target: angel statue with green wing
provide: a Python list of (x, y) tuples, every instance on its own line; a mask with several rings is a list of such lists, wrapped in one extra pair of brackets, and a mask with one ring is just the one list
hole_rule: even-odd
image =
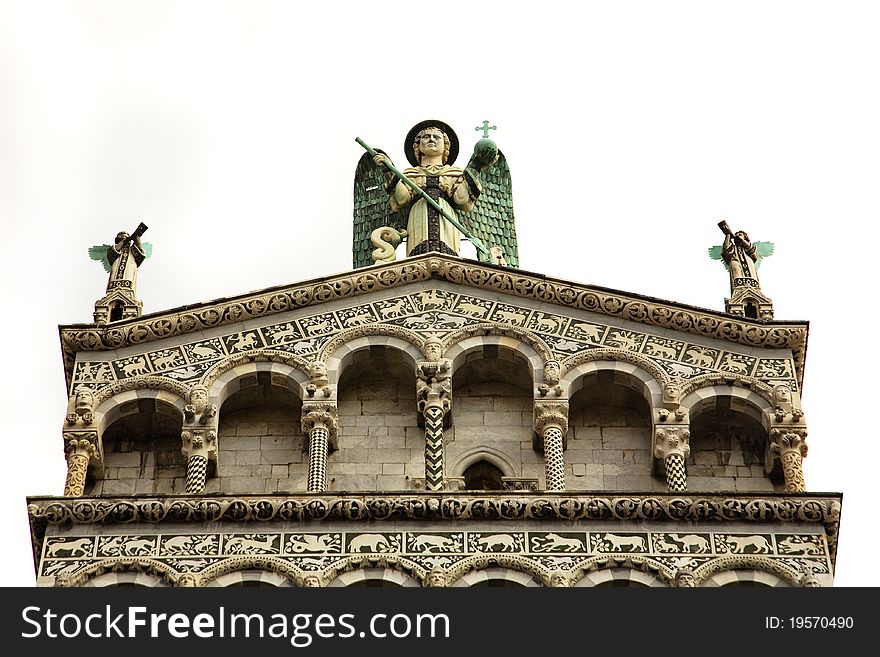
[(139, 315), (141, 303), (136, 299), (136, 285), (137, 271), (142, 262), (152, 254), (152, 244), (142, 243), (140, 238), (147, 229), (145, 223), (140, 223), (134, 233), (130, 234), (124, 231), (118, 233), (112, 245), (96, 245), (89, 248), (89, 255), (91, 259), (101, 262), (105, 270), (109, 275), (105, 297), (96, 303), (95, 322), (102, 322), (128, 318)]
[(473, 155), (464, 169), (453, 166), (459, 151), (458, 137), (451, 127), (442, 121), (432, 119), (420, 122), (410, 129), (404, 142), (404, 151), (411, 166), (399, 172), (385, 152), (372, 149), (360, 140), (356, 140), (368, 151), (360, 159), (355, 173), (354, 200), (353, 267), (395, 260), (394, 248), (405, 236), (407, 257), (432, 251), (459, 256), (461, 238), (469, 239), (476, 249), (480, 260), (514, 267), (518, 265), (517, 248), (512, 209), (510, 176), (504, 156), (493, 142), (485, 137), (477, 142)]
[(757, 271), (763, 259), (772, 255), (774, 251), (774, 243), (763, 241), (752, 242), (745, 231), (732, 232), (725, 220), (718, 223), (725, 236), (723, 244), (710, 247), (709, 254), (712, 259), (721, 260), (730, 275), (731, 297), (726, 303), (728, 312), (763, 319), (772, 319), (772, 302), (761, 292)]

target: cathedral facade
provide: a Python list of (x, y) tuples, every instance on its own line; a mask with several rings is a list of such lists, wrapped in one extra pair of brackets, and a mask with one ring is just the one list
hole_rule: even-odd
[[(723, 313), (547, 277), (511, 267), (516, 254), (508, 246), (474, 262), (434, 245), (432, 205), (396, 228), (404, 235), (421, 231), (420, 251), (337, 275), (176, 310), (142, 315), (132, 288), (113, 320), (115, 298), (98, 301), (94, 323), (59, 328), (69, 400), (62, 433), (68, 468), (64, 496), (27, 498), (38, 586), (559, 586), (832, 586), (841, 506), (839, 493), (809, 493), (802, 474), (808, 432), (801, 403), (808, 325), (772, 319), (772, 303), (748, 275), (731, 270), (731, 300)], [(470, 185), (473, 197), (491, 180), (492, 151), (479, 167), (438, 173), (439, 185)]]

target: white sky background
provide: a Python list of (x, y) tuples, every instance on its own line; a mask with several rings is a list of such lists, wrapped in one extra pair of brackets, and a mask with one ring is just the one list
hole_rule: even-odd
[(708, 259), (707, 248), (722, 241), (718, 220), (777, 246), (759, 271), (763, 290), (773, 300), (777, 320), (810, 320), (803, 403), (810, 432), (805, 471), (808, 490), (844, 492), (836, 585), (878, 585), (880, 576), (865, 560), (879, 537), (872, 499), (877, 470), (876, 423), (868, 411), (877, 401), (878, 360), (874, 340), (880, 165), (880, 6), (870, 2), (741, 2), (511, 3), (446, 1), (424, 12), (415, 4), (254, 2), (57, 2), (0, 0), (0, 213), (3, 233), (0, 383), (4, 404), (2, 585), (32, 586), (35, 580), (26, 515), (25, 495), (61, 495), (66, 472), (61, 438), (66, 396), (57, 325), (91, 322), (94, 302), (104, 294), (107, 276), (86, 250), (144, 222), (155, 253), (139, 270), (138, 292), (148, 313), (347, 271), (351, 263), (352, 182), (362, 138), (403, 165), (402, 139), (413, 124), (425, 118), (443, 119), (457, 131), (462, 144), (459, 164), (466, 162), (484, 118), (499, 128), (491, 134), (511, 166), (521, 265), (524, 270), (722, 311), (730, 280), (721, 263)]

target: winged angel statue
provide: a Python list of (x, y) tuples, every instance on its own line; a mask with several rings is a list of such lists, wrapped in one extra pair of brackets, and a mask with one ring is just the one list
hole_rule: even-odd
[(137, 269), (144, 260), (152, 255), (152, 244), (141, 242), (140, 237), (147, 229), (146, 224), (140, 223), (135, 232), (130, 235), (123, 231), (118, 233), (113, 245), (96, 245), (89, 248), (89, 255), (91, 259), (101, 262), (106, 272), (110, 274), (107, 287), (107, 293), (117, 290), (126, 291), (133, 293), (136, 285), (136, 277)]
[(407, 134), (403, 149), (411, 166), (400, 172), (383, 151), (373, 149), (361, 140), (356, 139), (367, 151), (357, 163), (354, 184), (353, 266), (357, 268), (395, 260), (395, 248), (405, 237), (407, 257), (433, 251), (458, 255), (462, 238), (469, 239), (477, 249), (480, 261), (518, 267), (518, 258), (512, 201), (510, 172), (504, 155), (486, 134), (475, 144), (473, 155), (464, 169), (453, 166), (459, 151), (458, 137), (447, 123), (433, 119), (417, 123)]
[(760, 288), (758, 280), (757, 271), (763, 258), (771, 256), (774, 251), (774, 243), (758, 241), (752, 243), (744, 230), (733, 233), (725, 221), (721, 221), (718, 225), (725, 234), (724, 244), (714, 246), (709, 248), (709, 255), (712, 259), (721, 260), (730, 274), (731, 282), (731, 290), (738, 287), (745, 286)]

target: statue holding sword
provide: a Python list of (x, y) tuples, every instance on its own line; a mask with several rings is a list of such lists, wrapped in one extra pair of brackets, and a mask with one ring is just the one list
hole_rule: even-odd
[[(511, 266), (517, 266), (515, 233), (510, 195), (510, 176), (503, 156), (492, 141), (485, 137), (476, 144), (473, 157), (464, 169), (453, 166), (459, 150), (458, 136), (445, 122), (427, 119), (413, 126), (405, 139), (405, 153), (411, 166), (401, 172), (384, 152), (374, 149), (358, 137), (357, 141), (367, 152), (359, 162), (355, 177), (353, 265), (359, 267), (395, 259), (393, 248), (405, 235), (407, 257), (432, 252), (459, 255), (461, 238), (469, 239), (476, 248), (480, 261)], [(370, 252), (370, 244), (380, 247)], [(482, 183), (489, 179), (488, 187)]]

